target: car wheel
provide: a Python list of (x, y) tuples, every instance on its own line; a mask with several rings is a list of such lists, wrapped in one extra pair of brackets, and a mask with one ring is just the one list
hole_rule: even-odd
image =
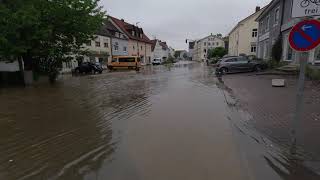
[(254, 68), (255, 73), (256, 72), (260, 72), (262, 69), (263, 68), (259, 65), (256, 65)]
[(226, 68), (221, 68), (220, 70), (221, 74), (225, 74), (228, 73), (228, 69)]

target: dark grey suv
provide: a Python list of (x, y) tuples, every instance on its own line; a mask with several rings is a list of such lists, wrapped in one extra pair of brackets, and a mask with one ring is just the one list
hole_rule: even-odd
[(243, 72), (256, 71), (260, 71), (266, 68), (268, 66), (263, 62), (261, 61), (251, 60), (245, 57), (239, 56), (240, 57), (234, 56), (236, 57), (228, 57), (220, 59), (217, 64), (216, 69), (216, 73), (218, 74), (222, 74), (236, 72)]

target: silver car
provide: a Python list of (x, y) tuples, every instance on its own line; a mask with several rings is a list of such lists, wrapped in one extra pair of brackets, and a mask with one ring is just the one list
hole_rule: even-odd
[(220, 74), (224, 74), (228, 73), (239, 72), (260, 71), (266, 68), (266, 64), (264, 62), (260, 61), (251, 60), (245, 57), (240, 56), (236, 56), (234, 57), (230, 57), (222, 58), (222, 59), (218, 61), (216, 68), (216, 72)]

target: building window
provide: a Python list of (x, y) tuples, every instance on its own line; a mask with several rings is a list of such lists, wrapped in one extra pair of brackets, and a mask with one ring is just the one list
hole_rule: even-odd
[(206, 46), (206, 42), (204, 42), (204, 46)]
[(263, 34), (263, 30), (264, 26), (263, 28), (264, 24), (264, 23), (265, 22), (261, 21), (259, 27), (259, 34), (262, 35)]
[(258, 31), (257, 29), (253, 29), (252, 32), (252, 37), (257, 37)]
[(219, 42), (217, 42), (216, 45), (219, 46)]
[(133, 50), (135, 50), (135, 46), (133, 46)]
[(208, 52), (206, 51), (208, 50), (204, 49), (204, 53)]
[(141, 50), (143, 50), (143, 46), (141, 46)]
[(91, 40), (89, 40), (86, 44), (87, 46), (91, 46)]
[(109, 44), (108, 46), (108, 43), (104, 43), (104, 47), (108, 48)]
[(118, 51), (119, 47), (119, 46), (118, 42), (115, 42), (114, 45), (114, 50), (117, 51)]
[(100, 42), (96, 41), (95, 44), (96, 47), (100, 47)]
[(291, 45), (288, 45), (287, 50), (286, 60), (291, 61), (293, 60), (293, 49), (289, 46)]
[(127, 47), (125, 45), (123, 48), (124, 53), (125, 52), (127, 52)]
[(279, 22), (280, 12), (279, 8), (278, 7), (275, 11), (275, 16), (274, 21), (276, 26)]
[(257, 49), (256, 45), (251, 45), (251, 52), (254, 53), (255, 53)]
[(268, 31), (269, 31), (270, 17), (268, 15), (266, 18), (266, 25), (265, 30)]
[(208, 46), (211, 46), (211, 43), (209, 41)]

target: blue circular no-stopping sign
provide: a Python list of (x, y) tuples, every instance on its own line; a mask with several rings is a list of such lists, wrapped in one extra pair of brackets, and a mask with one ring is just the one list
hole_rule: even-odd
[(289, 41), (290, 45), (294, 50), (302, 52), (309, 51), (317, 47), (320, 43), (320, 22), (316, 20), (304, 20), (293, 27), (290, 33), (289, 37)]

